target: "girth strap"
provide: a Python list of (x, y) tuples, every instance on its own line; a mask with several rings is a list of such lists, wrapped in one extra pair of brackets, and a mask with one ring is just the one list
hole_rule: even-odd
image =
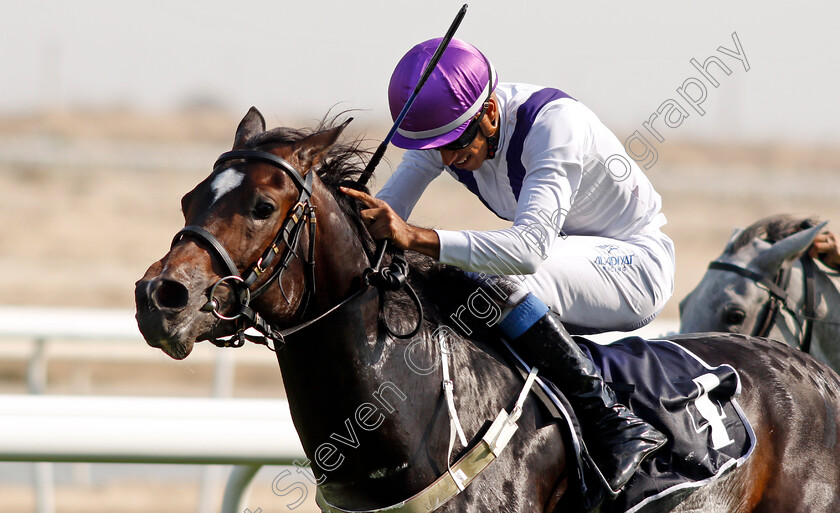
[(484, 440), (473, 447), (468, 453), (452, 466), (451, 472), (445, 472), (432, 484), (417, 494), (399, 503), (379, 509), (369, 510), (349, 510), (340, 508), (327, 502), (318, 487), (316, 494), (316, 502), (323, 512), (328, 513), (428, 513), (436, 510), (461, 492), (453, 477), (453, 473), (465, 476), (462, 482), (465, 487), (491, 463), (495, 460), (496, 456)]
[(451, 349), (447, 344), (447, 336), (443, 333), (439, 333), (439, 345), (441, 357), (442, 381), (442, 388), (447, 406), (448, 413), (450, 420), (450, 435), (447, 456), (446, 455), (447, 470), (452, 476), (459, 489), (463, 491), (465, 485), (462, 480), (461, 475), (453, 471), (450, 465), (451, 457), (456, 437), (459, 438), (462, 446), (466, 447), (468, 443), (458, 416), (454, 401), (454, 383), (450, 376), (449, 367), (449, 353)]
[[(438, 509), (457, 495), (491, 464), (506, 446), (518, 427), (517, 423), (527, 396), (533, 385), (537, 375), (537, 369), (533, 367), (510, 414), (502, 409), (478, 444), (473, 447), (433, 483), (413, 496), (401, 502), (382, 508), (367, 510), (347, 510), (328, 503), (318, 487), (316, 494), (316, 502), (323, 512), (328, 513), (429, 513)], [(459, 477), (460, 485), (456, 481), (454, 475)]]

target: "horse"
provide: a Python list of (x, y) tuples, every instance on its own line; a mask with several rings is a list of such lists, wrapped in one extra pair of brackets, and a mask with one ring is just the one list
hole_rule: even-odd
[(807, 254), (808, 249), (826, 224), (815, 218), (786, 215), (774, 215), (759, 220), (745, 229), (736, 229), (721, 255), (713, 261), (700, 282), (680, 303), (680, 333), (707, 331), (741, 333), (772, 338), (812, 354), (836, 371), (840, 371), (840, 311), (830, 305), (840, 305), (840, 273), (813, 260)]
[[(266, 128), (262, 115), (252, 107), (236, 129), (232, 151), (222, 155), (210, 175), (182, 198), (185, 225), (163, 258), (152, 264), (136, 285), (136, 319), (146, 342), (178, 360), (187, 357), (197, 341), (244, 343), (243, 326), (257, 326), (275, 348), (293, 420), (315, 475), (323, 511), (358, 511), (523, 512), (578, 511), (572, 449), (540, 400), (523, 392), (523, 377), (499, 350), (489, 303), (478, 309), (475, 281), (460, 271), (410, 252), (405, 255), (411, 271), (405, 279), (413, 293), (380, 290), (369, 285), (366, 270), (376, 265), (376, 248), (359, 217), (360, 205), (338, 190), (358, 177), (367, 155), (358, 142), (337, 142), (346, 123), (327, 120), (314, 129)], [(677, 342), (714, 365), (727, 362), (739, 371), (744, 388), (739, 400), (757, 436), (757, 447), (743, 465), (694, 492), (672, 511), (747, 512), (821, 512), (840, 509), (840, 380), (824, 365), (777, 342), (737, 335), (719, 334), (682, 336)], [(518, 416), (518, 425), (505, 450), (461, 491), (424, 509), (400, 509), (400, 504), (455, 472), (454, 461), (463, 461), (502, 409)], [(442, 347), (441, 328), (458, 308), (474, 305), (475, 321), (460, 343)], [(454, 412), (469, 438), (452, 452)], [(441, 391), (442, 383), (454, 384), (454, 397)]]

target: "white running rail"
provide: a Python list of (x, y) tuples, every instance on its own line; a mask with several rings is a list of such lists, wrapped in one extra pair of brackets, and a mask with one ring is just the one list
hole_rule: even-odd
[[(37, 461), (35, 473), (37, 513), (55, 513), (52, 462), (167, 463), (236, 465), (228, 481), (222, 505), (223, 513), (243, 512), (244, 492), (261, 466), (267, 464), (290, 464), (296, 458), (305, 458), (289, 416), (287, 403), (283, 400), (226, 399), (232, 395), (235, 364), (278, 366), (276, 360), (266, 348), (253, 346), (221, 351), (206, 344), (197, 345), (189, 361), (214, 364), (213, 398), (172, 398), (61, 396), (42, 395), (47, 389), (47, 366), (49, 361), (124, 361), (170, 364), (160, 351), (147, 346), (141, 336), (131, 311), (72, 308), (37, 308), (0, 306), (0, 356), (5, 361), (26, 361), (29, 395), (0, 395), (0, 461)], [(214, 466), (205, 468), (198, 511), (209, 511), (216, 477)]]
[(0, 461), (57, 462), (216, 464), (237, 465), (228, 482), (223, 499), (222, 513), (241, 513), (244, 509), (245, 494), (252, 478), (262, 465), (290, 465), (305, 458), (285, 400), (257, 399), (169, 398), (131, 397), (4, 395), (0, 401)]

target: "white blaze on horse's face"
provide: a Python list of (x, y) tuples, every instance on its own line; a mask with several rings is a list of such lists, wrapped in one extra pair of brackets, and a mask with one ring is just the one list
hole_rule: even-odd
[(241, 184), (244, 178), (244, 174), (241, 172), (233, 168), (228, 168), (219, 174), (213, 181), (211, 185), (211, 189), (214, 195), (211, 205), (226, 194), (233, 190)]

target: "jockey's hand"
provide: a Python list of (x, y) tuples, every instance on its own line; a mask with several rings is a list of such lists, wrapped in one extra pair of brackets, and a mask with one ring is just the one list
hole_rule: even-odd
[(414, 250), (439, 259), (439, 239), (435, 231), (409, 225), (384, 201), (376, 198), (364, 192), (344, 187), (340, 187), (342, 192), (360, 201), (368, 208), (361, 211), (361, 217), (372, 237), (376, 240), (389, 239), (397, 248)]
[(808, 253), (812, 258), (819, 259), (828, 266), (834, 269), (840, 269), (840, 248), (838, 245), (837, 237), (830, 231), (825, 231), (816, 236)]

